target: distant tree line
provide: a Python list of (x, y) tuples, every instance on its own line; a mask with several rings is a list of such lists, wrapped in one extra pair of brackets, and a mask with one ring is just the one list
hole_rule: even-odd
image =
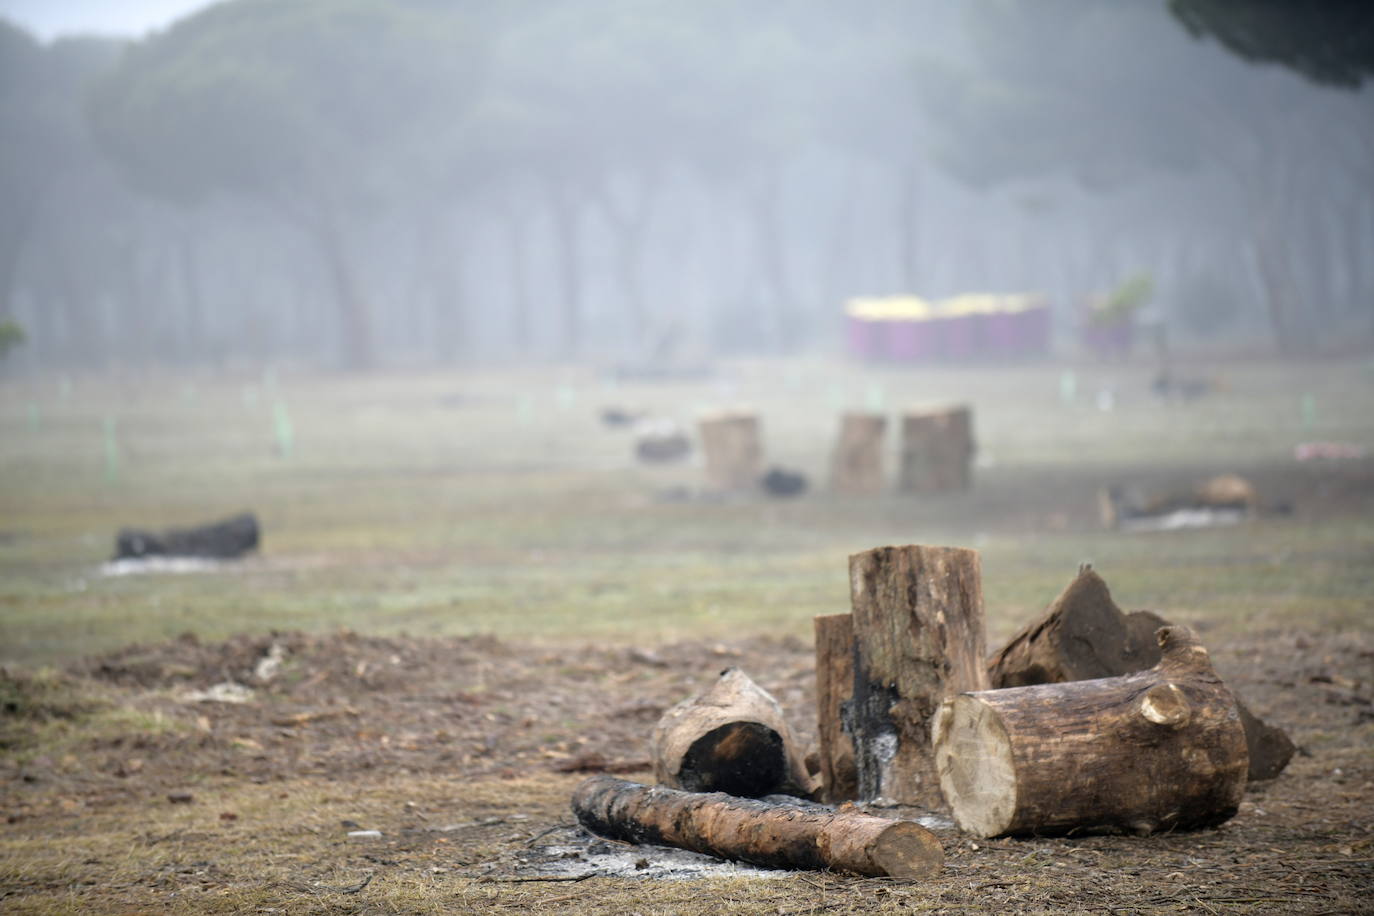
[(1179, 28), (1216, 37), (1219, 20), (1200, 3), (1004, 2), (652, 0), (227, 0), (138, 41), (69, 37), (45, 44), (0, 19), (0, 319), (17, 320), (28, 340), (14, 356), (35, 367), (304, 361), (345, 366), (531, 358), (650, 359), (675, 346), (710, 351), (786, 352), (835, 342), (844, 297), (906, 291), (939, 296), (970, 290), (1044, 290), (1068, 323), (1081, 301), (1143, 271), (1154, 277), (1170, 322), (1190, 334), (1260, 338), (1299, 351), (1374, 328), (1374, 105), (1361, 87), (1368, 65), (1338, 65), (1286, 51), (1248, 51), (1341, 86), (1327, 89), (1280, 69), (1254, 67)]

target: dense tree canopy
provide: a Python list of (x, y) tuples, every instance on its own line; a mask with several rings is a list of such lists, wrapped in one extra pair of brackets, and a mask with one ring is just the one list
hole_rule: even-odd
[(938, 296), (979, 289), (1044, 290), (1071, 326), (1082, 301), (1144, 271), (1156, 279), (1156, 302), (1184, 326), (1220, 335), (1266, 331), (1285, 346), (1317, 327), (1334, 337), (1368, 325), (1374, 267), (1364, 255), (1374, 235), (1373, 114), (1367, 93), (1328, 90), (1278, 68), (1256, 68), (1181, 29), (1165, 2), (896, 0), (788, 0), (764, 6), (731, 0), (225, 0), (136, 42), (37, 41), (13, 25), (0, 31), (0, 202), (0, 308), (33, 333), (16, 360), (307, 359), (345, 364), (522, 356), (657, 360), (671, 349), (832, 347), (845, 296), (906, 291)]
[(1170, 11), (1194, 36), (1214, 38), (1239, 56), (1258, 63), (1277, 63), (1293, 69), (1320, 83), (1355, 88), (1374, 73), (1374, 6), (1364, 0), (1324, 0), (1304, 3), (1291, 0), (1169, 0)]

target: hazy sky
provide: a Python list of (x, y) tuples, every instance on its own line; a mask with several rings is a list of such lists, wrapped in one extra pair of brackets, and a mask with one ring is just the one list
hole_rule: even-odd
[(44, 39), (70, 33), (139, 34), (164, 26), (182, 15), (209, 4), (210, 0), (0, 0), (0, 15), (17, 22)]

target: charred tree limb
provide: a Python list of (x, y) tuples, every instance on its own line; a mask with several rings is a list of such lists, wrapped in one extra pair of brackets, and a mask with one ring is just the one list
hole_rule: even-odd
[(929, 877), (941, 869), (944, 856), (941, 844), (932, 833), (914, 822), (886, 819), (855, 812), (835, 812), (810, 806), (735, 798), (721, 793), (701, 794), (640, 785), (604, 776), (589, 777), (573, 793), (571, 807), (579, 822), (595, 834), (631, 843), (663, 845), (768, 867), (794, 869), (831, 869), (864, 875), (909, 878)]

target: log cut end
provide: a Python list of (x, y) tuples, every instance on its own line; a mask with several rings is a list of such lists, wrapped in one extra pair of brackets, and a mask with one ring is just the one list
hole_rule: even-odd
[(898, 821), (861, 814), (840, 812), (818, 832), (816, 843), (822, 859), (837, 869), (863, 875), (903, 878), (920, 878), (932, 876), (942, 869), (944, 862), (944, 851), (939, 839), (927, 829), (912, 821)]
[(941, 789), (956, 821), (964, 831), (986, 837), (1001, 835), (1011, 827), (1017, 806), (1017, 783), (1011, 743), (1000, 717), (980, 700), (970, 695), (961, 695), (945, 701), (935, 717), (932, 740)]
[(944, 852), (939, 840), (929, 831), (913, 823), (900, 822), (885, 829), (875, 843), (871, 853), (874, 863), (880, 870), (881, 874), (896, 878), (922, 878), (934, 876), (943, 868)]

